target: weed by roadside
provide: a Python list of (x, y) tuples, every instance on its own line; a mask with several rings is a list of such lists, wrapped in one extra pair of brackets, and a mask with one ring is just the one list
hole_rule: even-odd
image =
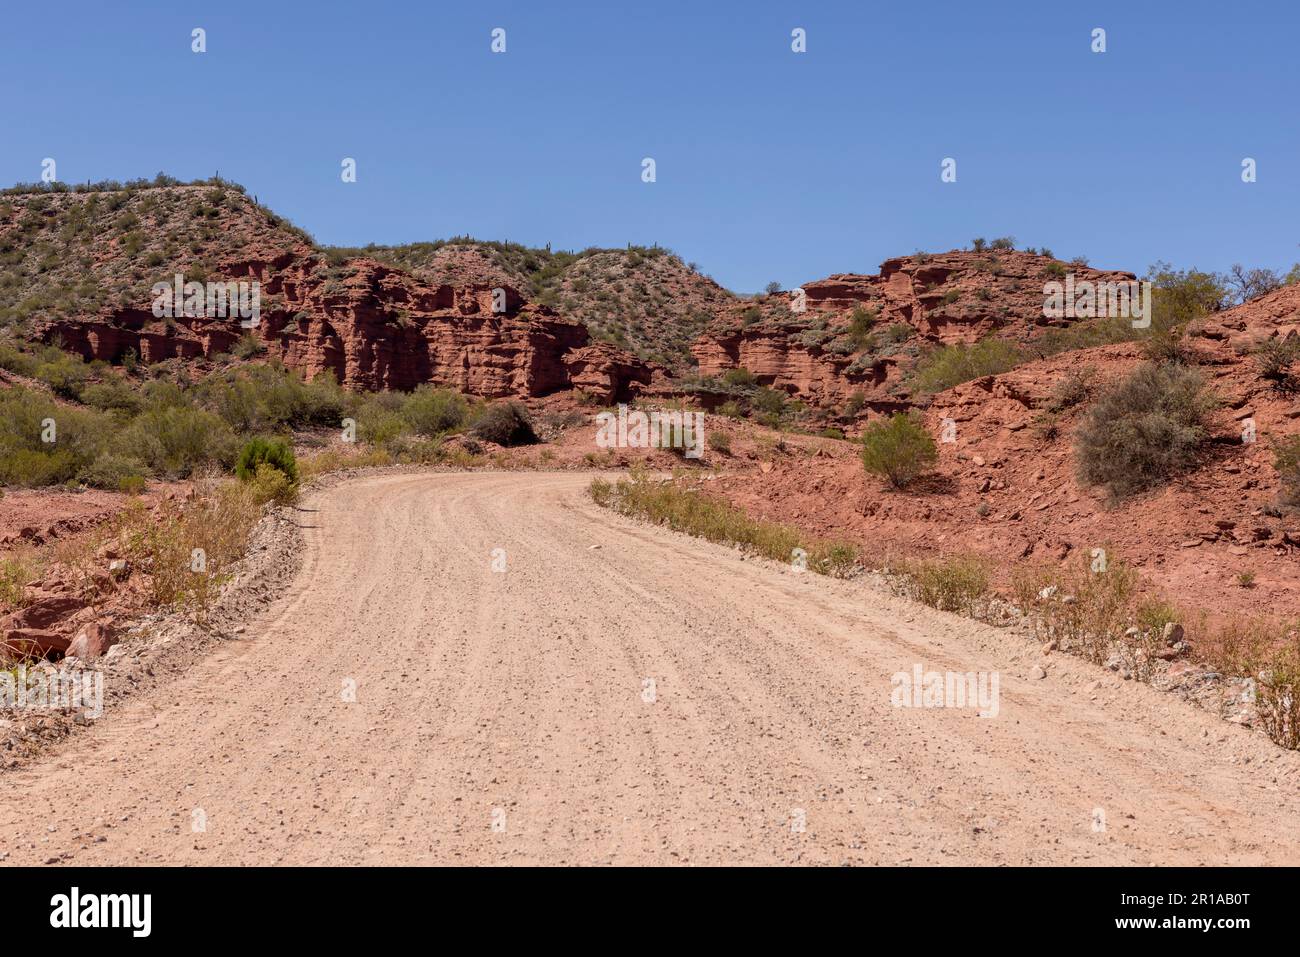
[(808, 570), (835, 577), (847, 577), (857, 564), (858, 550), (852, 543), (811, 538), (790, 526), (751, 519), (742, 510), (672, 481), (657, 481), (637, 469), (629, 479), (612, 482), (600, 478), (592, 479), (588, 493), (598, 505), (710, 541), (742, 547), (747, 551), (778, 562), (804, 561)]

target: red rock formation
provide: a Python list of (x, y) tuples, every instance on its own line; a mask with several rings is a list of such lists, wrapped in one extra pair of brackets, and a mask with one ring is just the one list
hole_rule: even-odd
[(573, 387), (612, 400), (626, 401), (638, 387), (661, 383), (664, 378), (661, 370), (649, 366), (627, 353), (605, 342), (598, 342), (569, 352), (564, 359), (568, 378)]
[[(1208, 613), (1293, 618), (1300, 607), (1300, 515), (1278, 505), (1285, 486), (1273, 459), (1279, 444), (1300, 434), (1300, 406), (1293, 391), (1262, 375), (1256, 347), (1270, 338), (1300, 337), (1300, 285), (1292, 285), (1193, 323), (1182, 342), (1219, 404), (1209, 421), (1210, 436), (1196, 468), (1150, 491), (1116, 503), (1079, 478), (1073, 436), (1093, 400), (1062, 409), (1052, 405), (1058, 384), (1083, 372), (1094, 398), (1146, 361), (1142, 343), (1130, 342), (1071, 351), (1028, 362), (1005, 373), (981, 377), (936, 394), (921, 415), (939, 451), (933, 479), (901, 495), (865, 471), (854, 444), (802, 438), (800, 443), (821, 445), (819, 455), (763, 453), (775, 464), (768, 469), (733, 469), (708, 482), (708, 490), (752, 514), (802, 527), (819, 536), (855, 539), (871, 551), (888, 542), (889, 554), (985, 555), (1004, 585), (1020, 559), (1038, 567), (1085, 560), (1096, 547), (1135, 566), (1156, 593), (1185, 608), (1207, 606)], [(1243, 441), (1245, 419), (1254, 425), (1254, 441)], [(1243, 570), (1255, 576), (1249, 589), (1240, 583)]]
[[(1064, 268), (1080, 280), (1129, 281), (1132, 273), (1100, 271), (1019, 251), (956, 252), (895, 258), (882, 263), (880, 275), (838, 274), (802, 286), (806, 310), (796, 314), (784, 294), (730, 308), (691, 346), (702, 377), (713, 377), (740, 366), (755, 374), (759, 381), (817, 406), (841, 405), (847, 397), (860, 392), (869, 410), (897, 408), (906, 397), (901, 385), (902, 373), (919, 345), (976, 341), (990, 335), (1026, 342), (1042, 334), (1048, 327), (1066, 325), (1071, 321), (1044, 317), (1044, 286)], [(874, 330), (902, 327), (903, 332), (892, 345), (865, 356), (857, 349), (839, 352), (827, 347), (847, 327), (852, 310), (860, 307), (875, 312)], [(826, 338), (817, 343), (817, 328), (826, 328)]]
[(146, 364), (173, 358), (208, 358), (231, 349), (246, 333), (258, 338), (270, 354), (309, 378), (328, 370), (345, 387), (361, 390), (407, 390), (428, 382), (484, 397), (535, 397), (574, 387), (576, 375), (583, 388), (605, 399), (624, 398), (652, 376), (650, 366), (617, 349), (593, 347), (586, 327), (537, 304), (524, 302), (515, 289), (501, 286), (505, 312), (493, 312), (493, 286), (429, 286), (405, 272), (372, 260), (351, 260), (349, 274), (339, 279), (306, 250), (303, 255), (285, 254), (271, 260), (256, 259), (221, 263), (220, 276), (238, 281), (260, 282), (261, 320), (253, 329), (242, 329), (237, 318), (185, 317), (157, 319), (147, 307), (116, 309), (100, 316), (48, 322), (37, 327), (36, 335), (46, 342), (57, 340), (87, 358), (118, 362), (131, 350)]

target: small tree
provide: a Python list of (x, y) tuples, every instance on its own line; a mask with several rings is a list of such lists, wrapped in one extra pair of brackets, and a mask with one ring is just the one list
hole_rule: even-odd
[(775, 280), (767, 284), (764, 291), (768, 294), (775, 294), (781, 291), (781, 284)]
[(1234, 264), (1224, 280), (1225, 284), (1233, 290), (1238, 301), (1244, 303), (1281, 287), (1284, 283), (1284, 278), (1274, 271), (1266, 268), (1247, 268), (1240, 264)]
[(868, 426), (862, 437), (863, 445), (862, 459), (865, 468), (870, 473), (883, 476), (896, 488), (904, 487), (925, 472), (939, 458), (933, 438), (912, 414), (898, 413), (885, 422), (878, 422)]

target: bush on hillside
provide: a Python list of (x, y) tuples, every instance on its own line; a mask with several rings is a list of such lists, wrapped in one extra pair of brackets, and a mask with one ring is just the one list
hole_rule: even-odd
[(1280, 441), (1274, 449), (1274, 464), (1281, 483), (1281, 501), (1288, 506), (1300, 506), (1300, 436), (1292, 436)]
[(938, 458), (937, 449), (933, 439), (919, 421), (910, 414), (897, 413), (888, 420), (868, 425), (862, 437), (863, 446), (862, 459), (867, 472), (885, 477), (896, 488), (904, 487), (925, 472)]
[(103, 452), (90, 464), (79, 470), (76, 477), (77, 481), (90, 487), (114, 491), (126, 491), (133, 488), (142, 487), (145, 475), (148, 471), (147, 467), (137, 459), (112, 452)]
[(848, 330), (848, 336), (854, 347), (858, 349), (865, 349), (872, 344), (871, 330), (878, 318), (878, 310), (868, 309), (863, 306), (858, 306), (851, 312)]
[(1261, 378), (1271, 383), (1277, 391), (1288, 392), (1296, 391), (1296, 383), (1293, 371), (1293, 365), (1300, 356), (1300, 337), (1293, 335), (1283, 337), (1277, 336), (1259, 343), (1256, 348), (1256, 358)]
[(203, 410), (179, 406), (149, 409), (133, 421), (121, 434), (122, 453), (143, 461), (155, 474), (186, 478), (202, 465), (213, 464), (228, 467), (235, 455), (237, 441), (229, 426), (217, 415)]
[(1146, 364), (1099, 398), (1087, 412), (1076, 434), (1075, 455), (1081, 481), (1106, 488), (1116, 499), (1158, 486), (1173, 476), (1192, 467), (1207, 433), (1206, 420), (1214, 404), (1199, 373), (1183, 367)]
[(735, 368), (727, 370), (723, 375), (722, 379), (725, 384), (729, 386), (741, 388), (749, 388), (757, 385), (757, 380), (754, 374), (745, 368)]
[(971, 380), (1008, 371), (1024, 361), (1025, 356), (1015, 344), (989, 337), (972, 345), (958, 344), (936, 348), (918, 361), (915, 374), (916, 386), (922, 393), (936, 393)]
[(508, 401), (487, 406), (476, 417), (472, 431), (481, 439), (505, 446), (532, 444), (538, 440), (526, 408), (520, 402)]
[(401, 416), (415, 433), (427, 437), (434, 437), (459, 430), (463, 427), (469, 412), (468, 405), (463, 396), (451, 390), (435, 389), (426, 385), (418, 388), (404, 401), (401, 410)]

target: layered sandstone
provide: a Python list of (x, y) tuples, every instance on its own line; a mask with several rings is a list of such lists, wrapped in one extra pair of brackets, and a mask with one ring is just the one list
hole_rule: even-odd
[[(147, 365), (170, 359), (210, 358), (233, 349), (244, 336), (252, 336), (275, 358), (309, 378), (328, 371), (345, 387), (361, 390), (408, 390), (427, 382), (490, 398), (539, 396), (578, 386), (605, 399), (627, 399), (640, 383), (650, 382), (651, 367), (614, 347), (593, 348), (586, 326), (526, 301), (511, 287), (430, 285), (399, 269), (371, 260), (351, 260), (337, 277), (306, 250), (267, 258), (223, 262), (220, 275), (233, 281), (259, 282), (262, 307), (258, 325), (243, 329), (238, 318), (187, 317), (157, 318), (147, 306), (115, 308), (96, 316), (51, 320), (37, 326), (36, 334), (45, 341), (57, 341), (88, 358), (120, 363), (131, 353)], [(500, 289), (505, 311), (494, 312), (494, 289)]]
[[(850, 395), (861, 395), (864, 409), (890, 410), (906, 398), (902, 375), (923, 345), (971, 343), (992, 335), (1024, 343), (1071, 321), (1044, 316), (1044, 285), (1066, 273), (1096, 282), (1133, 280), (1132, 273), (1096, 270), (1080, 264), (1065, 264), (1042, 255), (1017, 251), (978, 252), (956, 251), (937, 255), (922, 254), (886, 260), (878, 275), (838, 274), (802, 286), (804, 310), (795, 312), (798, 292), (766, 297), (726, 310), (691, 347), (703, 378), (720, 376), (730, 369), (743, 368), (755, 374), (760, 382), (817, 406), (840, 405)], [(853, 311), (861, 309), (871, 312), (874, 341), (864, 346), (845, 338)]]

